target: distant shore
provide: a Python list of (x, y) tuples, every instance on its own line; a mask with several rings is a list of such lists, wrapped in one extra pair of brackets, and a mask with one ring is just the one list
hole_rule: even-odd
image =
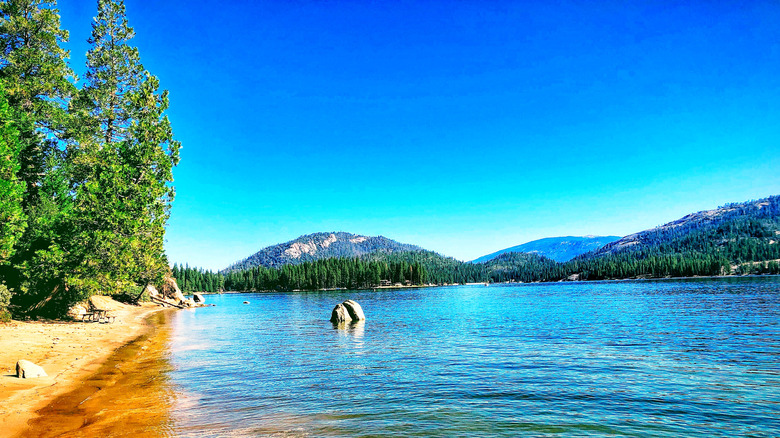
[[(13, 321), (0, 325), (0, 366), (4, 372), (0, 378), (0, 428), (5, 436), (27, 436), (25, 432), (38, 416), (38, 412), (59, 397), (80, 387), (88, 377), (97, 372), (101, 367), (116, 351), (152, 330), (152, 325), (146, 319), (164, 308), (148, 303), (138, 306), (116, 303), (113, 313), (118, 317), (113, 323), (65, 322), (61, 321)], [(30, 379), (17, 378), (15, 367), (19, 359), (25, 359), (42, 366), (48, 376)]]
[(445, 284), (405, 285), (398, 285), (374, 286), (354, 289), (342, 288), (302, 289), (296, 289), (287, 291), (281, 290), (258, 290), (236, 291), (206, 292), (184, 292), (185, 295), (191, 295), (195, 293), (206, 295), (231, 294), (258, 293), (278, 293), (301, 292), (317, 292), (347, 290), (380, 290), (430, 288), (453, 286), (470, 286), (512, 284), (527, 284), (584, 283), (605, 281), (609, 282), (630, 281), (654, 281), (677, 280), (711, 279), (730, 278), (749, 278), (768, 277), (779, 276), (776, 274), (755, 274), (737, 275), (732, 274), (728, 275), (702, 276), (678, 277), (646, 277), (616, 278), (592, 280), (579, 280), (564, 279), (553, 281), (545, 281), (523, 282), (519, 281), (489, 282), (481, 282)]

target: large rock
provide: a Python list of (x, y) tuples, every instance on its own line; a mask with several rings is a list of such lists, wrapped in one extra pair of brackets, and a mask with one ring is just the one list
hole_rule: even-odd
[(161, 291), (164, 297), (173, 300), (178, 303), (186, 300), (183, 294), (179, 288), (177, 283), (175, 279), (171, 277), (166, 276), (163, 284), (161, 287)]
[(127, 306), (115, 300), (111, 296), (94, 295), (89, 298), (89, 303), (91, 308), (95, 309), (99, 309), (109, 311), (116, 311), (124, 309)]
[(365, 320), (365, 316), (360, 305), (354, 301), (348, 300), (335, 306), (332, 312), (330, 321), (336, 323)]
[(82, 319), (83, 315), (87, 313), (88, 309), (88, 305), (83, 303), (78, 303), (72, 307), (68, 310), (67, 315), (73, 319), (79, 320)]
[(195, 293), (194, 295), (193, 293), (193, 301), (197, 304), (201, 304), (205, 303), (205, 299), (202, 294)]
[(25, 360), (19, 360), (16, 366), (17, 378), (27, 378), (46, 377), (47, 375), (43, 368), (29, 361)]
[(337, 304), (334, 308), (331, 315), (330, 321), (334, 323), (338, 323), (347, 322), (351, 321), (351, 317), (346, 307), (342, 304)]
[(158, 292), (157, 288), (150, 284), (146, 284), (144, 292), (146, 292), (147, 293), (149, 297), (155, 297), (159, 295), (159, 290)]
[(358, 321), (365, 320), (365, 316), (361, 307), (358, 303), (352, 300), (348, 300), (342, 303), (348, 312), (352, 320)]

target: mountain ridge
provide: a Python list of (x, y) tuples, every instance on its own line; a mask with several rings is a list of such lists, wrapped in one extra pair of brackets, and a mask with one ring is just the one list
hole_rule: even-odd
[[(738, 203), (730, 203), (715, 209), (694, 212), (662, 225), (625, 236), (594, 251), (593, 256), (597, 257), (619, 253), (627, 251), (641, 250), (643, 246), (655, 245), (660, 241), (676, 239), (678, 235), (715, 230), (722, 232), (713, 234), (717, 236), (727, 230), (717, 230), (721, 225), (732, 221), (759, 220), (770, 220), (780, 215), (780, 195), (765, 198)], [(764, 229), (764, 233), (769, 231)], [(772, 230), (777, 234), (777, 230)]]
[(478, 258), (471, 261), (471, 263), (484, 263), (494, 259), (500, 255), (512, 252), (537, 254), (559, 262), (565, 262), (585, 253), (596, 250), (609, 243), (619, 240), (621, 236), (601, 236), (588, 235), (584, 236), (572, 236), (550, 237), (539, 239), (504, 249), (495, 252)]
[(271, 268), (279, 267), (286, 264), (298, 264), (327, 258), (356, 257), (375, 252), (392, 252), (419, 251), (423, 249), (415, 245), (401, 243), (383, 236), (367, 236), (340, 231), (320, 232), (303, 235), (290, 241), (266, 247), (251, 255), (230, 265), (220, 272), (230, 272), (260, 266)]

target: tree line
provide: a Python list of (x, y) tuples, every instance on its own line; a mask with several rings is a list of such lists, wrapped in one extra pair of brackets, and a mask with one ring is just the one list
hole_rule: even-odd
[(273, 268), (256, 267), (219, 273), (175, 265), (173, 271), (184, 291), (255, 290), (285, 290), (335, 288), (365, 288), (380, 285), (383, 280), (393, 283), (426, 284), (449, 284), (483, 282), (544, 282), (568, 280), (590, 280), (760, 274), (780, 274), (780, 232), (780, 197), (771, 197), (758, 209), (743, 205), (716, 221), (699, 221), (673, 227), (665, 227), (639, 234), (640, 244), (618, 249), (611, 248), (582, 255), (572, 260), (560, 263), (537, 254), (525, 253), (505, 253), (487, 262), (477, 264), (467, 263), (429, 251), (378, 251), (356, 258), (332, 258)]
[(160, 90), (159, 81), (141, 65), (138, 49), (129, 43), (135, 35), (127, 20), (123, 0), (98, 0), (86, 57), (86, 73), (78, 81), (68, 62), (69, 54), (61, 45), (68, 41), (68, 31), (61, 28), (55, 0), (10, 0), (0, 2), (0, 211), (0, 314), (50, 313), (59, 315), (71, 304), (98, 293), (109, 294), (160, 281), (170, 268), (163, 250), (163, 238), (174, 195), (172, 170), (179, 160), (180, 143), (174, 140), (170, 122), (164, 114), (169, 105), (168, 92)]
[(238, 291), (271, 290), (287, 291), (294, 290), (311, 290), (335, 288), (345, 288), (356, 289), (380, 286), (384, 280), (392, 284), (422, 285), (428, 282), (428, 274), (424, 266), (419, 263), (408, 263), (404, 261), (371, 261), (359, 258), (329, 258), (295, 265), (285, 265), (275, 268), (269, 268), (261, 266), (222, 273), (184, 266), (174, 265), (172, 272), (182, 290), (188, 292), (202, 291), (209, 292), (217, 292), (223, 290)]

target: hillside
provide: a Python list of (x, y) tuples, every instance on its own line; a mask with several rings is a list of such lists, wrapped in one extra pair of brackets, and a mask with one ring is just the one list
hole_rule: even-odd
[(565, 262), (585, 253), (596, 250), (621, 238), (618, 236), (566, 236), (564, 237), (553, 237), (536, 240), (501, 250), (475, 259), (470, 263), (484, 263), (506, 253), (530, 253), (539, 255), (558, 262)]
[(679, 219), (655, 228), (629, 235), (606, 245), (593, 253), (594, 258), (627, 252), (652, 252), (669, 253), (690, 251), (703, 252), (717, 252), (731, 261), (769, 260), (776, 257), (777, 243), (780, 239), (780, 196), (773, 196), (768, 198), (740, 203), (732, 203), (719, 208), (689, 214)]
[(377, 252), (383, 252), (387, 253), (422, 250), (418, 246), (400, 243), (382, 236), (373, 237), (357, 235), (345, 232), (331, 232), (329, 233), (317, 233), (301, 236), (291, 241), (267, 247), (248, 257), (229, 266), (222, 272), (231, 272), (261, 266), (270, 268), (290, 264), (295, 265), (330, 258), (358, 257), (367, 254)]
[(697, 212), (655, 228), (629, 235), (594, 252), (579, 256), (566, 264), (566, 272), (577, 275), (583, 279), (711, 275), (778, 273), (778, 260), (780, 256), (780, 195), (758, 200), (729, 204), (716, 209)]
[(484, 263), (465, 263), (412, 245), (402, 244), (383, 237), (368, 237), (345, 233), (320, 233), (304, 236), (286, 243), (269, 247), (219, 273), (174, 266), (174, 276), (180, 280), (184, 290), (197, 291), (240, 290), (285, 290), (331, 288), (335, 287), (358, 288), (374, 287), (384, 282), (412, 284), (442, 284), (478, 282), (588, 280), (638, 278), (681, 277), (738, 274), (780, 274), (780, 195), (754, 201), (727, 205), (717, 209), (693, 213), (661, 226), (627, 236), (565, 262), (558, 262), (537, 252), (505, 252)]

